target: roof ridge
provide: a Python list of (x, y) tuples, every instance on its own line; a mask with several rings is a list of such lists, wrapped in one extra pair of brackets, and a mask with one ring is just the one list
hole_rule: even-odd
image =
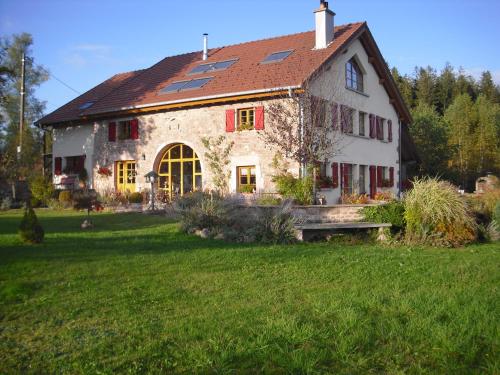
[[(314, 28), (313, 30), (304, 31), (296, 33), (285, 34), (271, 37), (253, 40), (221, 46), (211, 48), (208, 50), (209, 54), (211, 50), (220, 50), (226, 48), (244, 45), (245, 44), (267, 41), (294, 36), (315, 32)], [(355, 22), (334, 26), (334, 33), (336, 28), (349, 27), (349, 26), (358, 25), (365, 23), (367, 21), (361, 21)], [(201, 50), (195, 52), (202, 52)], [(174, 57), (173, 55), (169, 57)]]

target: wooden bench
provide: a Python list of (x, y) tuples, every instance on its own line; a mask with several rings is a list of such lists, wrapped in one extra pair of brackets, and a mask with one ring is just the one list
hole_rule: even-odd
[(295, 226), (296, 232), (296, 236), (299, 241), (307, 241), (321, 236), (325, 236), (329, 234), (336, 233), (344, 230), (359, 229), (367, 229), (378, 228), (380, 233), (382, 233), (384, 228), (388, 228), (392, 226), (392, 224), (388, 223), (353, 222), (340, 222), (338, 223), (306, 223)]

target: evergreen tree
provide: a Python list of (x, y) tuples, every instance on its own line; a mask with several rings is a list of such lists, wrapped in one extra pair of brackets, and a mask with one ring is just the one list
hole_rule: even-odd
[(482, 175), (486, 172), (496, 172), (500, 171), (500, 140), (498, 136), (498, 131), (500, 128), (500, 104), (492, 103), (485, 95), (481, 94), (478, 98), (475, 104), (475, 110), (477, 117), (477, 122), (473, 134), (474, 143), (472, 161), (477, 176)]
[(421, 163), (419, 167), (419, 175), (436, 176), (441, 176), (447, 172), (447, 162), (450, 156), (449, 149), (447, 143), (448, 135), (446, 130), (446, 126), (441, 116), (429, 104), (421, 103), (412, 112), (413, 122), (410, 128), (410, 132), (415, 143), (421, 159)]
[(464, 94), (468, 94), (474, 101), (477, 96), (476, 82), (475, 82), (474, 78), (469, 75), (466, 75), (463, 69), (461, 67), (456, 77), (456, 81), (454, 89), (454, 100), (458, 96)]
[(414, 104), (414, 90), (413, 88), (414, 84), (412, 79), (406, 75), (402, 77), (396, 67), (393, 67), (391, 71), (392, 75), (405, 102), (408, 108), (413, 108)]
[(453, 96), (454, 88), (456, 83), (454, 69), (448, 62), (437, 79), (436, 92), (436, 98), (434, 99), (436, 103), (438, 113), (442, 115), (453, 101)]
[[(31, 177), (36, 170), (35, 166), (41, 163), (40, 151), (41, 147), (40, 132), (32, 125), (35, 120), (41, 117), (46, 104), (35, 97), (35, 89), (48, 79), (48, 73), (46, 69), (34, 63), (31, 47), (33, 43), (31, 34), (23, 33), (9, 38), (5, 37), (0, 38), (1, 61), (2, 71), (9, 74), (2, 74), (2, 99), (0, 103), (0, 112), (2, 116), (0, 120), (0, 132), (2, 136), (2, 142), (0, 146), (0, 176), (14, 185), (15, 181)], [(22, 152), (19, 159), (17, 153), (17, 146), (19, 142), (20, 99), (21, 77), (21, 62), (23, 51), (25, 55), (25, 116), (23, 136)]]
[(436, 102), (436, 97), (435, 92), (437, 79), (435, 70), (429, 66), (426, 68), (416, 68), (416, 105), (422, 104), (426, 104), (431, 106), (435, 106)]
[(492, 77), (491, 73), (488, 71), (486, 71), (482, 73), (481, 78), (479, 84), (479, 93), (483, 95), (484, 95), (485, 98), (491, 102), (496, 102), (497, 104), (499, 99), (498, 95), (497, 88), (494, 83)]

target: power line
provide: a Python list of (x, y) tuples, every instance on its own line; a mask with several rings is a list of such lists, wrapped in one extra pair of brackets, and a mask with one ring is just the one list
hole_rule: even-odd
[(49, 73), (52, 78), (53, 78), (71, 90), (80, 95), (82, 94), (82, 93), (73, 88), (57, 77), (52, 73)]

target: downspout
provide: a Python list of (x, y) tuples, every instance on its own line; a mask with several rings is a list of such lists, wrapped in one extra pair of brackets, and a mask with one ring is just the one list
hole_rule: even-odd
[(402, 163), (401, 152), (402, 154), (401, 148), (402, 144), (401, 140), (402, 130), (402, 124), (401, 120), (398, 119), (398, 162), (399, 166), (398, 181), (398, 196), (399, 200), (401, 198), (402, 186)]
[[(298, 101), (299, 105), (299, 127), (300, 139), (301, 147), (302, 147), (304, 140), (303, 141), (304, 135), (304, 110), (301, 102), (300, 100)], [(299, 168), (299, 177), (305, 177), (306, 168), (305, 167), (305, 163), (302, 155), (302, 160), (300, 165)], [(289, 92), (289, 96), (292, 97), (291, 93), (292, 93), (291, 89)]]

